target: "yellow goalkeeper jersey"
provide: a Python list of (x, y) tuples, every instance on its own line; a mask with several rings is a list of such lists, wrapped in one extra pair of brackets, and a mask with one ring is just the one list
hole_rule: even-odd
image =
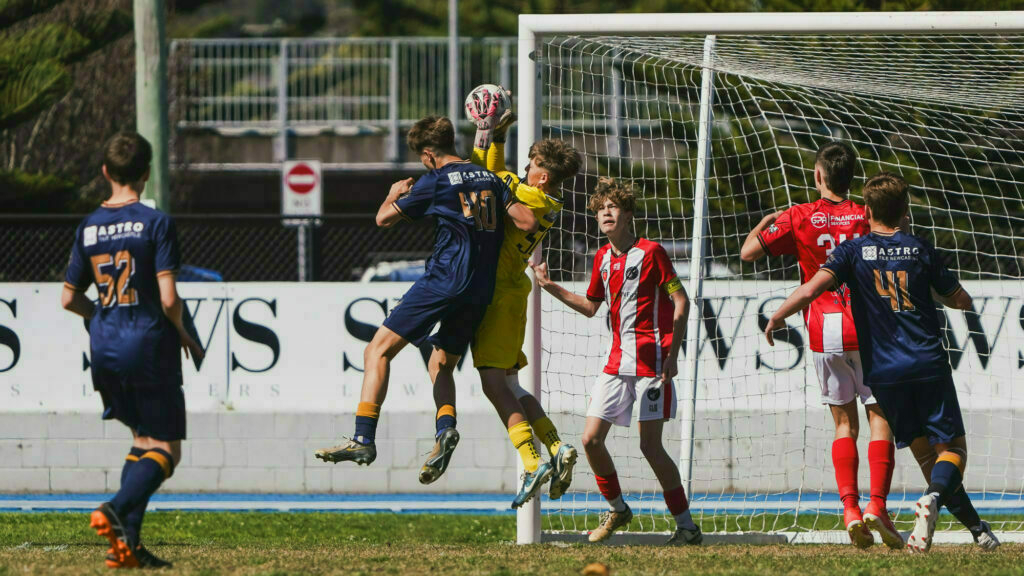
[(492, 143), (488, 150), (474, 149), (471, 159), (474, 163), (481, 165), (504, 180), (520, 203), (526, 206), (533, 212), (539, 223), (539, 230), (531, 234), (520, 230), (513, 225), (506, 225), (496, 275), (495, 293), (502, 291), (517, 291), (529, 294), (532, 284), (524, 273), (530, 257), (555, 221), (558, 213), (563, 208), (563, 201), (521, 181), (519, 177), (506, 169), (504, 159), (504, 143)]

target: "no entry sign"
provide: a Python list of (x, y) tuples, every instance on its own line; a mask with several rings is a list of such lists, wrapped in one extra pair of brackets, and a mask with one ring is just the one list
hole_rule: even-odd
[(322, 175), (320, 162), (313, 160), (287, 161), (283, 163), (282, 174), (282, 216), (320, 216), (322, 212)]

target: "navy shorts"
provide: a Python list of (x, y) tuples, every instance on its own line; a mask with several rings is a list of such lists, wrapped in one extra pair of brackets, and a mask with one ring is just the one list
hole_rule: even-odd
[(116, 371), (104, 369), (93, 365), (92, 372), (94, 388), (100, 393), (104, 406), (103, 419), (115, 419), (123, 423), (139, 435), (169, 442), (186, 439), (186, 424), (185, 403), (180, 373), (166, 378), (162, 383), (138, 385), (136, 379), (128, 378)]
[[(407, 292), (396, 307), (391, 310), (383, 325), (414, 345), (419, 346), (426, 341), (450, 354), (462, 356), (464, 355), (487, 308), (488, 302), (477, 302), (469, 297), (454, 297), (439, 295), (417, 282)], [(438, 332), (431, 336), (431, 331), (439, 323)]]
[(872, 391), (889, 424), (898, 448), (908, 447), (917, 437), (926, 437), (931, 444), (947, 443), (955, 438), (965, 435), (965, 429), (952, 375), (936, 379), (885, 387), (873, 387)]

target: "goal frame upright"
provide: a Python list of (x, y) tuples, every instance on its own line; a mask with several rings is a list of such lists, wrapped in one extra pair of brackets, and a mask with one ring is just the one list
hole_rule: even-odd
[[(530, 146), (543, 136), (543, 66), (538, 62), (544, 38), (554, 36), (593, 35), (646, 36), (674, 34), (705, 35), (705, 47), (701, 86), (700, 121), (695, 174), (691, 271), (688, 288), (691, 301), (691, 315), (688, 320), (687, 351), (698, 350), (703, 279), (705, 270), (703, 241), (707, 231), (706, 188), (709, 177), (714, 67), (713, 62), (715, 38), (719, 36), (780, 34), (793, 35), (859, 34), (868, 35), (959, 33), (1024, 33), (1024, 11), (969, 11), (948, 12), (699, 13), (520, 15), (517, 47), (519, 120), (518, 124), (517, 157), (520, 162), (528, 156)], [(695, 353), (685, 358), (683, 408), (679, 467), (685, 489), (690, 493), (696, 396), (699, 367)], [(539, 399), (542, 393), (542, 366), (541, 296), (530, 269), (527, 270), (535, 286), (529, 298), (525, 347), (532, 360), (522, 375), (524, 387)], [(517, 543), (522, 544), (541, 542), (540, 498), (535, 498), (517, 512)]]

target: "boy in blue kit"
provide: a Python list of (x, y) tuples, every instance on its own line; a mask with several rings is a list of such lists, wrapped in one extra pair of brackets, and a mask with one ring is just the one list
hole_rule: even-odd
[[(456, 425), (453, 371), (467, 348), (492, 298), (506, 215), (517, 228), (536, 232), (538, 224), (531, 210), (520, 204), (498, 176), (455, 155), (454, 127), (448, 118), (430, 117), (419, 120), (408, 133), (407, 142), (430, 172), (415, 182), (411, 178), (394, 184), (375, 218), (379, 227), (389, 227), (402, 220), (415, 220), (430, 215), (436, 218), (434, 250), (425, 267), (425, 274), (406, 293), (364, 350), (364, 377), (353, 439), (341, 445), (315, 452), (316, 457), (329, 462), (351, 461), (368, 465), (376, 459), (375, 434), (381, 406), (387, 393), (390, 360), (410, 342), (417, 346), (428, 340), (434, 347), (428, 365), (437, 407), (435, 445), (418, 478), (422, 484), (432, 483), (444, 473), (459, 439)], [(429, 336), (436, 324), (441, 324), (436, 334)]]
[[(181, 264), (175, 226), (171, 217), (138, 202), (148, 177), (152, 151), (148, 142), (133, 131), (115, 134), (105, 149), (102, 171), (112, 188), (112, 196), (82, 222), (76, 233), (62, 295), (62, 307), (87, 319), (90, 334), (91, 368), (94, 388), (100, 393), (104, 406), (103, 419), (117, 419), (129, 427), (135, 440), (122, 470), (120, 489), (111, 501), (101, 505), (91, 514), (91, 526), (112, 544), (106, 562), (109, 567), (162, 567), (171, 565), (148, 552), (138, 541), (147, 502), (180, 461), (181, 441), (186, 436), (180, 348), (202, 359), (203, 350), (187, 332), (182, 317), (183, 305), (176, 291), (175, 276)], [(83, 294), (95, 282), (100, 299), (95, 303)]]
[(925, 494), (916, 502), (915, 525), (906, 545), (911, 552), (927, 552), (930, 548), (940, 508), (945, 504), (971, 531), (976, 542), (987, 550), (1000, 545), (986, 522), (981, 521), (962, 487), (967, 457), (965, 430), (933, 297), (944, 305), (961, 310), (971, 309), (973, 301), (930, 244), (903, 231), (908, 229), (908, 184), (898, 175), (883, 172), (869, 179), (862, 190), (872, 233), (838, 245), (814, 277), (791, 294), (772, 317), (764, 333), (773, 346), (772, 332), (784, 326), (784, 319), (806, 306), (824, 291), (846, 284), (850, 290), (854, 322), (861, 351), (865, 384), (869, 386), (890, 424), (898, 448), (910, 447), (930, 482)]

